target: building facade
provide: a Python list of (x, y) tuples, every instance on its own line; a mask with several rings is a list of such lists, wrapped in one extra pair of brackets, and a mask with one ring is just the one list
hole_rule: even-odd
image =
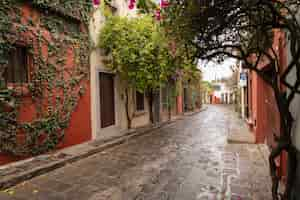
[[(128, 125), (127, 114), (131, 119), (131, 129), (151, 125), (149, 106), (147, 96), (124, 84), (118, 75), (105, 66), (107, 58), (97, 46), (101, 29), (106, 22), (101, 8), (92, 10), (92, 5), (82, 1), (66, 2), (66, 4), (53, 1), (33, 1), (17, 4), (9, 3), (5, 0), (3, 6), (7, 6), (6, 16), (11, 17), (12, 27), (5, 37), (12, 46), (8, 58), (8, 65), (0, 69), (0, 104), (1, 106), (2, 82), (6, 83), (4, 87), (15, 91), (19, 103), (17, 108), (18, 114), (17, 120), (22, 126), (17, 132), (15, 140), (18, 145), (24, 147), (35, 145), (41, 149), (39, 152), (36, 148), (29, 149), (30, 153), (24, 155), (12, 156), (8, 153), (0, 152), (0, 165), (57, 149), (62, 148), (96, 139), (107, 139), (123, 135), (128, 133)], [(186, 90), (181, 76), (175, 81), (170, 81), (155, 93), (152, 108), (154, 123), (164, 122), (184, 113), (184, 111), (191, 111), (201, 106), (200, 91), (200, 83)], [(127, 1), (123, 0), (110, 1), (108, 7), (113, 14), (126, 17), (137, 17), (136, 10), (129, 10)], [(0, 108), (0, 114), (5, 110), (12, 113), (9, 101), (5, 109)], [(126, 107), (126, 91), (128, 91), (128, 114)], [(29, 138), (35, 138), (29, 145), (24, 142)], [(2, 136), (2, 124), (0, 120), (0, 131)], [(0, 146), (6, 146), (1, 140)], [(51, 149), (45, 149), (45, 147), (51, 146)], [(4, 16), (1, 8), (0, 15)], [(29, 130), (22, 130), (25, 126)], [(32, 137), (33, 132), (38, 134)], [(0, 46), (2, 41), (0, 37)]]
[(61, 148), (81, 143), (91, 139), (90, 94), (89, 65), (88, 54), (89, 50), (87, 22), (92, 5), (83, 11), (81, 2), (73, 2), (72, 6), (65, 4), (56, 4), (52, 1), (30, 1), (18, 2), (5, 0), (0, 2), (0, 18), (6, 22), (1, 21), (0, 28), (1, 34), (0, 38), (1, 48), (0, 57), (5, 60), (0, 65), (0, 73), (1, 91), (12, 91), (11, 100), (0, 109), (2, 115), (14, 118), (13, 123), (9, 119), (1, 118), (1, 142), (0, 165), (50, 150), (56, 147)]
[[(128, 129), (128, 125), (126, 109), (126, 98), (125, 91), (129, 87), (125, 84), (124, 84), (118, 75), (105, 66), (105, 62), (106, 58), (101, 49), (95, 47), (92, 51), (90, 58), (91, 62), (91, 89), (92, 131), (92, 139), (106, 139), (122, 135), (126, 133)], [(131, 128), (135, 128), (148, 125), (150, 124), (149, 111), (149, 106), (145, 94), (141, 94), (133, 89), (129, 89), (128, 103), (129, 105), (128, 114), (132, 121)], [(100, 8), (94, 12), (90, 25), (90, 32), (92, 41), (95, 45), (99, 43), (99, 36), (101, 29), (105, 23), (105, 17)], [(132, 17), (136, 17), (136, 11), (128, 9), (128, 2), (123, 0), (114, 0), (110, 4), (111, 11), (114, 15)]]
[[(274, 94), (273, 90), (257, 73), (253, 71), (248, 71), (248, 88), (247, 86), (248, 93), (248, 106), (249, 104), (248, 112), (249, 110), (247, 121), (251, 130), (254, 134), (256, 143), (266, 143), (270, 149), (277, 145), (274, 137), (275, 135), (279, 137), (281, 133), (280, 116)], [(285, 34), (278, 30), (274, 30), (273, 49), (275, 49), (277, 54), (280, 58), (280, 66), (284, 67), (288, 65), (287, 64), (286, 48), (284, 43), (285, 39)], [(280, 173), (282, 177), (286, 177), (286, 165), (287, 159), (285, 154), (283, 154), (277, 159), (276, 163), (278, 168), (278, 173)], [(259, 69), (263, 69), (267, 70), (268, 66), (263, 58), (258, 65)], [(280, 88), (284, 91), (284, 87)]]

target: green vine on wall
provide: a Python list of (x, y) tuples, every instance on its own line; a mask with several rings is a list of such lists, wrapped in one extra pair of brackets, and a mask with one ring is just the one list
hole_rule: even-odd
[[(0, 3), (0, 151), (16, 155), (34, 155), (46, 152), (55, 148), (64, 139), (64, 131), (69, 125), (72, 113), (76, 107), (80, 98), (84, 93), (86, 86), (85, 81), (89, 79), (89, 58), (90, 46), (89, 35), (86, 29), (92, 9), (92, 4), (85, 0), (35, 0), (21, 2), (17, 0), (2, 0)], [(30, 100), (35, 107), (35, 115), (33, 120), (29, 122), (20, 122), (18, 112), (24, 100), (17, 88), (10, 88), (5, 84), (3, 75), (7, 67), (9, 52), (21, 38), (23, 38), (26, 45), (33, 57), (33, 67), (30, 81), (28, 85)], [(33, 16), (26, 19), (26, 24), (21, 23), (22, 15), (21, 7), (26, 3), (41, 13), (38, 20), (34, 22)], [(66, 58), (70, 53), (71, 48), (74, 60), (74, 66), (67, 66), (67, 62)], [(45, 29), (51, 33), (50, 38), (45, 35)], [(40, 28), (36, 28), (35, 23), (39, 23)], [(82, 21), (85, 27), (81, 26)]]

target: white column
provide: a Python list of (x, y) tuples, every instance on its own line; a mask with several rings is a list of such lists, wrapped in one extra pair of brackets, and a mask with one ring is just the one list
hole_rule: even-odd
[(241, 113), (243, 120), (245, 117), (245, 92), (244, 87), (241, 87)]

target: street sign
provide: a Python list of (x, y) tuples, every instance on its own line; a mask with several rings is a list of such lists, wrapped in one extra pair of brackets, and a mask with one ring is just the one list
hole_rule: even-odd
[(240, 73), (240, 77), (239, 86), (242, 87), (246, 87), (247, 85), (247, 73), (243, 72)]

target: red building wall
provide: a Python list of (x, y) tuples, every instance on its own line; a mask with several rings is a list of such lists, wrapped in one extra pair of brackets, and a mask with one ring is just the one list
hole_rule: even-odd
[[(249, 110), (249, 118), (248, 120), (250, 128), (255, 136), (256, 143), (266, 143), (271, 149), (276, 144), (274, 139), (274, 135), (280, 136), (280, 116), (278, 111), (276, 102), (272, 88), (261, 78), (252, 70), (249, 74), (248, 90)], [(286, 50), (284, 44), (284, 34), (278, 31), (274, 31), (274, 36), (273, 49), (275, 49), (278, 54), (280, 58), (280, 66), (284, 68), (287, 64)], [(282, 156), (278, 158), (277, 163), (279, 172), (284, 176), (286, 175), (286, 155), (282, 155)], [(262, 68), (266, 67), (268, 65), (263, 61), (259, 63), (259, 67)], [(280, 89), (284, 90), (284, 86)]]
[[(62, 148), (81, 143), (87, 141), (91, 139), (91, 123), (90, 88), (90, 84), (89, 80), (83, 80), (79, 85), (86, 89), (85, 93), (81, 96), (75, 109), (71, 115), (71, 118), (69, 126), (65, 131), (65, 137), (63, 141), (59, 146), (59, 148)], [(37, 39), (34, 33), (41, 31), (44, 37), (50, 40), (52, 36), (50, 32), (45, 28), (41, 28), (39, 23), (41, 12), (33, 8), (28, 4), (26, 4), (21, 7), (22, 14), (21, 23), (24, 24), (30, 19), (33, 20), (33, 26), (29, 27), (30, 31), (25, 32), (19, 34), (19, 40), (26, 45), (32, 45), (35, 52), (39, 50), (36, 41)], [(36, 115), (36, 109), (35, 104), (30, 95), (26, 85), (20, 89), (23, 89), (22, 99), (19, 112), (18, 120), (21, 122), (29, 122), (35, 119)], [(69, 47), (67, 51), (66, 55), (57, 55), (66, 59), (65, 64), (65, 68), (71, 68), (75, 67), (75, 59), (73, 47)], [(13, 157), (4, 153), (0, 153), (0, 165), (2, 165), (17, 160), (24, 159), (24, 157)], [(48, 46), (43, 44), (42, 49), (42, 54), (44, 58), (48, 58)], [(71, 78), (66, 74), (64, 78), (66, 79)], [(42, 104), (45, 105), (45, 110), (47, 105), (46, 102)], [(79, 87), (75, 90), (79, 91)], [(19, 26), (16, 23), (15, 26)]]
[(179, 115), (183, 113), (183, 97), (180, 95), (179, 94), (176, 98), (177, 106), (177, 114)]
[(221, 99), (219, 97), (215, 96), (213, 92), (210, 94), (210, 104), (221, 104)]

